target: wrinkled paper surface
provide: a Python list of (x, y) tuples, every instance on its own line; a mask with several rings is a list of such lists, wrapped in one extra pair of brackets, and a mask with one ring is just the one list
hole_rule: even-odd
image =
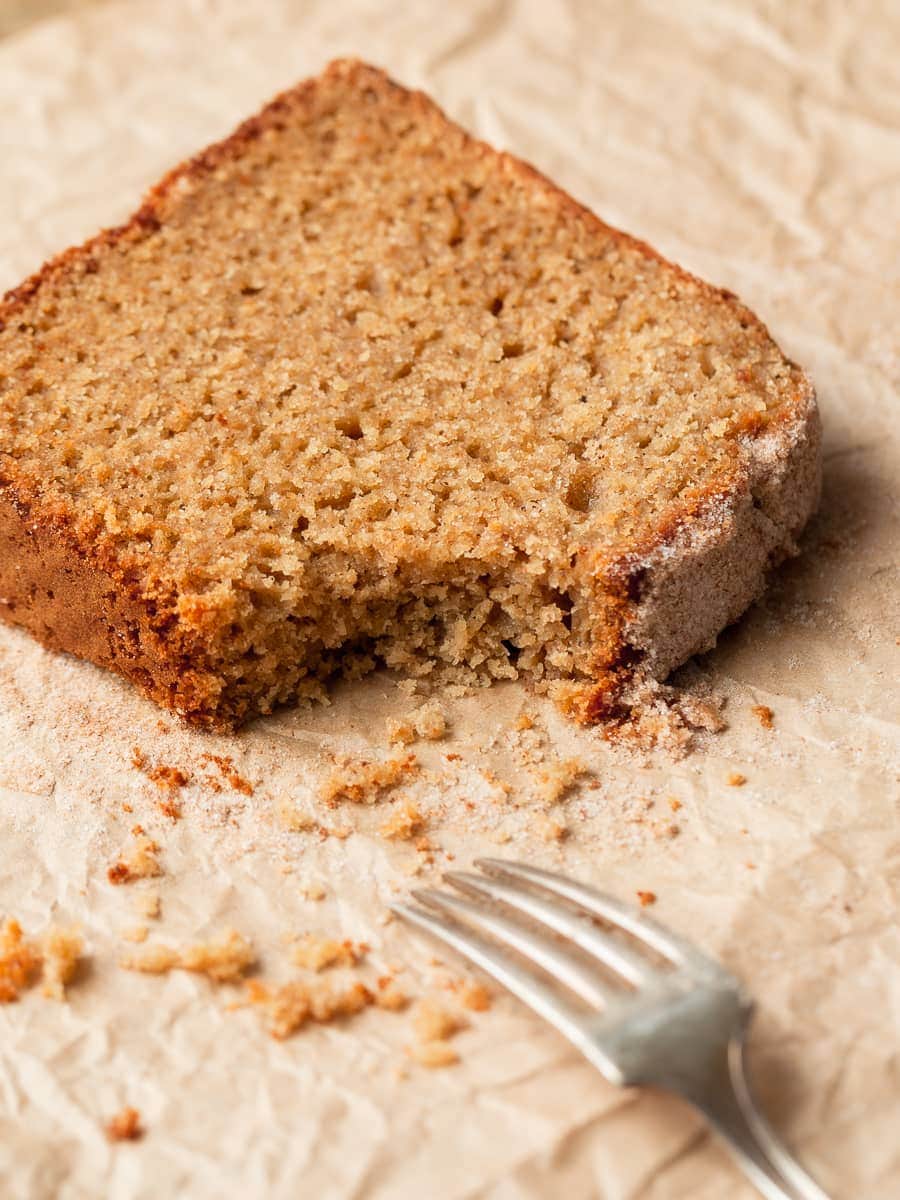
[[(81, 923), (91, 958), (63, 1005), (35, 990), (0, 1010), (0, 1177), (7, 1197), (278, 1197), (536, 1200), (558, 1196), (627, 1200), (748, 1200), (752, 1193), (691, 1113), (666, 1097), (613, 1090), (556, 1034), (506, 996), (456, 1038), (461, 1065), (437, 1072), (409, 1063), (410, 1017), (376, 1011), (276, 1043), (252, 1010), (227, 1011), (238, 992), (181, 972), (157, 979), (120, 970), (121, 929), (137, 924), (133, 887), (111, 887), (105, 873), (137, 821), (163, 846), (162, 919), (149, 922), (151, 942), (185, 943), (235, 926), (255, 942), (265, 980), (291, 976), (283, 936), (307, 929), (369, 941), (372, 974), (396, 965), (410, 994), (429, 993), (463, 968), (383, 917), (388, 901), (445, 866), (491, 852), (560, 866), (625, 898), (652, 889), (658, 915), (724, 959), (759, 998), (750, 1059), (773, 1122), (836, 1197), (887, 1200), (900, 1194), (900, 831), (897, 782), (898, 269), (900, 265), (900, 20), (891, 3), (809, 5), (477, 0), (442, 5), (316, 0), (248, 5), (237, 0), (151, 0), (41, 24), (0, 44), (0, 286), (11, 286), (53, 252), (125, 217), (158, 175), (338, 53), (358, 53), (434, 94), (450, 114), (487, 139), (529, 159), (601, 214), (745, 299), (816, 380), (825, 428), (825, 496), (799, 559), (783, 568), (765, 599), (684, 677), (727, 697), (728, 727), (685, 758), (630, 755), (564, 723), (515, 684), (448, 704), (449, 738), (417, 748), (424, 770), (408, 791), (428, 817), (436, 864), (412, 879), (421, 854), (376, 832), (393, 803), (326, 814), (326, 823), (353, 829), (346, 839), (285, 831), (276, 812), (285, 799), (309, 810), (330, 753), (384, 754), (384, 722), (415, 703), (384, 675), (337, 690), (332, 707), (284, 712), (232, 738), (191, 734), (104, 671), (44, 651), (21, 632), (0, 627), (0, 908), (37, 933), (50, 921)], [(572, 833), (560, 845), (542, 838), (533, 778), (521, 749), (544, 738), (552, 755), (582, 757), (594, 773), (554, 814)], [(131, 763), (132, 749), (193, 774), (177, 824), (159, 812), (159, 791)], [(202, 753), (229, 753), (254, 794), (206, 785)], [(140, 1110), (144, 1140), (111, 1146), (102, 1127), (126, 1103)], [(510, 731), (522, 708), (537, 714), (537, 732)], [(775, 712), (771, 732), (750, 711), (763, 703)], [(483, 770), (513, 785), (505, 802)], [(311, 883), (326, 889), (319, 903), (304, 898)]]

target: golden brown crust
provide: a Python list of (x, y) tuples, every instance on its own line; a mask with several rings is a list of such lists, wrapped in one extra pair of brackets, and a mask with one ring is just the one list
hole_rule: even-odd
[[(41, 502), (39, 483), (17, 476), (15, 464), (7, 464), (0, 475), (0, 615), (29, 629), (45, 645), (72, 653), (120, 672), (156, 701), (201, 726), (228, 727), (245, 718), (251, 701), (223, 698), (222, 685), (206, 664), (202, 642), (179, 623), (164, 587), (140, 578), (103, 548), (98, 532), (79, 523), (75, 512), (58, 501), (51, 513)], [(579, 719), (590, 721), (619, 717), (621, 692), (647, 649), (633, 633), (641, 624), (648, 567), (696, 526), (719, 522), (753, 486), (754, 439), (774, 438), (787, 452), (798, 422), (815, 419), (814, 397), (808, 381), (797, 369), (796, 400), (773, 415), (766, 413), (740, 430), (747, 451), (730, 473), (681, 496), (660, 518), (650, 536), (611, 557), (584, 552), (577, 565), (593, 592), (598, 631), (595, 641), (594, 680), (570, 696), (568, 706)], [(236, 158), (268, 129), (280, 127), (293, 112), (313, 103), (318, 89), (336, 76), (394, 91), (430, 118), (441, 112), (424, 93), (408, 91), (371, 66), (352, 60), (336, 60), (321, 75), (283, 93), (226, 138), (170, 171), (147, 195), (132, 219), (58, 255), (0, 301), (0, 329), (17, 321), (40, 288), (61, 275), (96, 272), (98, 256), (113, 247), (151, 237), (165, 224), (167, 204), (185, 187)], [(530, 165), (464, 134), (468, 144), (589, 228), (667, 266), (675, 279), (689, 282), (710, 300), (728, 305), (744, 330), (762, 343), (770, 340), (764, 325), (729, 292), (697, 279), (643, 242), (610, 227)], [(737, 615), (750, 601), (768, 561), (783, 555), (814, 502), (817, 442), (803, 462), (810, 481), (793, 517), (777, 526), (753, 579), (741, 583), (722, 610)], [(725, 533), (729, 554), (741, 555), (740, 537)], [(697, 633), (697, 648), (716, 634), (718, 627)], [(661, 653), (658, 660), (670, 669), (674, 655)]]

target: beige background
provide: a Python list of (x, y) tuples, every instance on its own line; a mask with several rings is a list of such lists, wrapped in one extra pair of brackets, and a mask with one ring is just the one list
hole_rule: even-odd
[[(453, 738), (422, 750), (428, 773), (415, 789), (441, 851), (463, 863), (484, 850), (559, 864), (628, 898), (640, 887), (657, 891), (659, 916), (695, 936), (742, 974), (761, 1002), (752, 1057), (775, 1122), (838, 1197), (887, 1200), (900, 1192), (900, 993), (897, 634), (900, 126), (900, 19), (893, 4), (471, 2), (439, 5), (326, 0), (248, 5), (237, 0), (136, 0), (33, 25), (0, 41), (0, 286), (12, 285), (55, 250), (125, 216), (159, 173), (336, 53), (360, 53), (433, 92), (450, 113), (481, 135), (528, 157), (602, 214), (746, 299), (817, 381), (826, 433), (824, 498), (799, 560), (782, 570), (765, 600), (684, 678), (727, 697), (728, 728), (678, 762), (660, 753), (640, 758), (568, 728), (514, 685), (449, 705)], [(106, 883), (105, 868), (139, 819), (164, 845), (162, 940), (183, 941), (236, 925), (257, 944), (265, 979), (288, 974), (282, 934), (309, 928), (370, 940), (374, 969), (396, 962), (411, 993), (429, 990), (445, 976), (418, 939), (382, 922), (385, 902), (408, 887), (417, 853), (376, 836), (384, 812), (346, 811), (333, 818), (354, 828), (347, 840), (283, 832), (274, 813), (281, 798), (309, 806), (331, 750), (382, 753), (384, 716), (411, 706), (390, 678), (340, 690), (331, 708), (283, 713), (230, 740), (187, 733), (101, 671), (44, 652), (16, 630), (0, 630), (0, 908), (36, 931), (51, 918), (82, 922), (92, 958), (65, 1007), (31, 994), (0, 1012), (0, 1177), (12, 1197), (290, 1196), (521, 1200), (559, 1196), (627, 1200), (715, 1200), (752, 1195), (692, 1117), (666, 1098), (613, 1092), (554, 1034), (505, 997), (459, 1036), (460, 1067), (399, 1077), (409, 1019), (381, 1012), (274, 1044), (250, 1012), (226, 1012), (228, 996), (185, 974), (152, 980), (119, 971), (120, 929), (134, 922), (131, 894)], [(524, 703), (538, 712), (540, 737), (591, 762), (597, 786), (580, 789), (560, 810), (572, 836), (559, 848), (534, 833), (538, 801), (511, 722)], [(156, 810), (154, 789), (129, 763), (135, 744), (152, 758), (197, 771), (202, 752), (226, 750), (257, 787), (252, 797), (195, 784), (184, 792), (185, 819), (172, 826)], [(140, 1144), (109, 1147), (101, 1126), (125, 1102), (140, 1108), (148, 1133)], [(504, 806), (480, 772), (487, 765), (515, 785)], [(775, 731), (764, 733), (749, 710), (760, 702), (775, 709)], [(302, 897), (310, 879), (328, 888), (318, 905)], [(734, 769), (749, 777), (740, 790), (725, 784)]]

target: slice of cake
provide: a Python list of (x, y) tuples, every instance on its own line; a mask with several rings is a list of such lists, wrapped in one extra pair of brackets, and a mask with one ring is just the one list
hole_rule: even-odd
[(472, 139), (428, 101), (362, 63), (342, 61), (277, 99), (227, 139), (165, 177), (130, 221), (53, 260), (0, 304), (0, 612), (47, 644), (120, 671), (152, 698), (200, 725), (227, 727), (319, 688), (324, 678), (377, 665), (468, 684), (524, 674), (586, 721), (616, 714), (635, 671), (660, 678), (713, 640), (758, 594), (769, 566), (791, 552), (819, 489), (819, 425), (812, 386), (735, 297), (691, 277), (639, 242), (605, 225), (525, 164)]

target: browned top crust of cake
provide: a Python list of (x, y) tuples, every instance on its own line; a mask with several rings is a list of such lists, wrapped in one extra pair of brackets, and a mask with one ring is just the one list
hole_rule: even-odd
[(703, 283), (599, 220), (525, 164), (470, 138), (429, 101), (358, 61), (336, 61), (321, 75), (280, 96), (232, 135), (167, 175), (130, 221), (53, 260), (0, 304), (0, 612), (46, 642), (123, 672), (154, 699), (199, 724), (228, 725), (314, 690), (329, 673), (368, 670), (374, 663), (471, 682), (526, 674), (540, 686), (553, 685), (582, 720), (610, 715), (635, 667), (659, 677), (713, 639), (758, 593), (768, 567), (789, 552), (818, 497), (819, 422), (810, 381), (734, 296)]

